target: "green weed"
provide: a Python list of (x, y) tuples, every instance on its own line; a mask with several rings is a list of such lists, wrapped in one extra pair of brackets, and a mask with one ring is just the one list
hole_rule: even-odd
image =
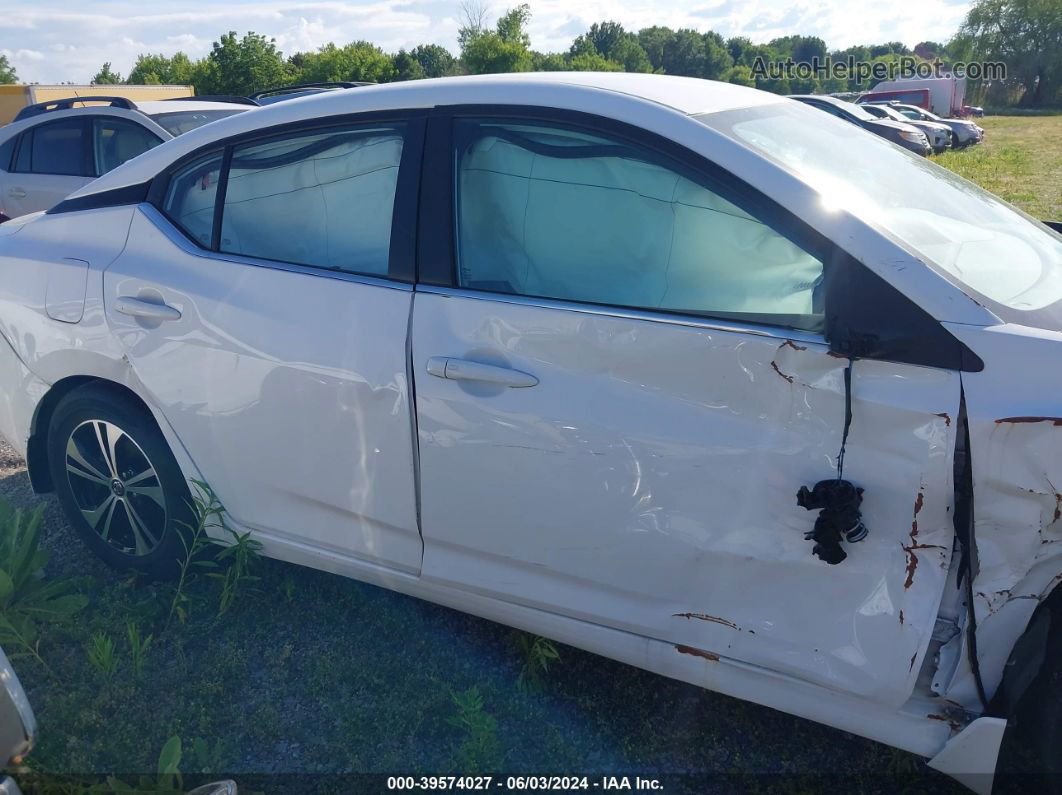
[(67, 621), (84, 608), (88, 601), (86, 597), (76, 592), (75, 579), (67, 577), (45, 580), (43, 570), (49, 559), (49, 553), (39, 547), (44, 505), (40, 505), (27, 515), (0, 499), (0, 645), (11, 651), (12, 656), (29, 655), (48, 670), (40, 654), (40, 624)]

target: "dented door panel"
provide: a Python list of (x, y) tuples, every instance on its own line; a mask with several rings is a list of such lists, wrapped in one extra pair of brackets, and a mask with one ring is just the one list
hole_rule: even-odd
[[(444, 290), (416, 295), (413, 346), (421, 459), (424, 577), (661, 640), (681, 654), (740, 661), (897, 706), (910, 695), (934, 622), (951, 555), (952, 466), (959, 388), (957, 373), (921, 367), (860, 360), (853, 369), (853, 415), (844, 476), (865, 489), (863, 515), (871, 534), (834, 567), (816, 559), (804, 537), (817, 515), (796, 506), (797, 489), (835, 475), (844, 417), (844, 360), (831, 355), (820, 338), (701, 327), (673, 319), (622, 317), (552, 306), (474, 298)], [(426, 361), (433, 356), (456, 357), (514, 369), (538, 378), (536, 387), (515, 389), (429, 376)]]
[[(1062, 579), (1062, 394), (1062, 375), (1053, 364), (1062, 349), (1062, 334), (1011, 325), (980, 329), (956, 325), (949, 328), (957, 337), (976, 349), (985, 362), (984, 372), (962, 374), (969, 426), (974, 496), (974, 544), (975, 558), (974, 599), (980, 673), (989, 699), (994, 695), (1010, 652), (1038, 605)], [(953, 638), (940, 657), (951, 665), (940, 677), (944, 695), (974, 711), (982, 710), (968, 658), (966, 632)]]

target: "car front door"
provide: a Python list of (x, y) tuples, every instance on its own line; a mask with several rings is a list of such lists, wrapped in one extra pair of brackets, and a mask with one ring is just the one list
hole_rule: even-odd
[(107, 316), (139, 381), (172, 426), (195, 464), (235, 521), (258, 532), (258, 538), (349, 557), (412, 574), (420, 570), (421, 542), (417, 524), (407, 347), (414, 251), (406, 221), (414, 215), (422, 119), (390, 116), (269, 134), (201, 153), (159, 181), (156, 208), (143, 205), (135, 215), (127, 249), (104, 273)]
[(831, 352), (822, 334), (824, 253), (804, 245), (783, 210), (728, 180), (707, 174), (658, 142), (611, 122), (512, 111), (480, 116), (438, 114), (429, 143), (425, 181), (421, 236), (421, 280), (415, 300), (412, 350), (420, 447), (425, 578), (672, 644), (675, 652), (747, 663), (894, 705), (908, 698), (928, 646), (951, 555), (950, 488), (959, 381), (956, 371), (880, 361), (856, 360), (851, 376), (851, 426), (843, 475), (865, 490), (862, 511), (870, 536), (846, 547), (847, 559), (833, 566), (817, 558), (805, 537), (817, 515), (797, 506), (797, 489), (836, 477), (846, 407), (845, 359)]

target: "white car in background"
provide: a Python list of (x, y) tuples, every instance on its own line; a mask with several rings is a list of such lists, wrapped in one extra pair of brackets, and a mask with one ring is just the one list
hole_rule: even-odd
[(1062, 579), (1062, 372), (1062, 236), (957, 176), (838, 118), (776, 95), (713, 81), (639, 74), (554, 73), (423, 80), (337, 91), (277, 104), (202, 127), (115, 169), (39, 217), (0, 225), (0, 430), (25, 457), (35, 489), (54, 492), (88, 546), (111, 564), (161, 574), (172, 570), (193, 479), (211, 484), (235, 528), (252, 530), (268, 555), (363, 579), (930, 757), (933, 766), (987, 792), (1006, 722), (1019, 712), (1046, 769), (1059, 765), (1058, 584)]
[(50, 208), (90, 181), (165, 141), (202, 125), (255, 107), (258, 103), (233, 97), (221, 102), (193, 98), (134, 102), (124, 97), (78, 97), (41, 103), (23, 108), (12, 123), (0, 128), (0, 221)]

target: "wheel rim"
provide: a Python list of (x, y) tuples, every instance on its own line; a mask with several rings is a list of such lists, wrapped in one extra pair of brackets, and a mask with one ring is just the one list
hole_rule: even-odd
[(125, 554), (138, 557), (150, 554), (161, 543), (168, 517), (166, 500), (156, 468), (143, 450), (130, 435), (113, 423), (101, 420), (90, 420), (81, 423), (71, 433), (67, 441), (65, 466), (69, 486), (78, 509), (90, 528), (108, 544)]

